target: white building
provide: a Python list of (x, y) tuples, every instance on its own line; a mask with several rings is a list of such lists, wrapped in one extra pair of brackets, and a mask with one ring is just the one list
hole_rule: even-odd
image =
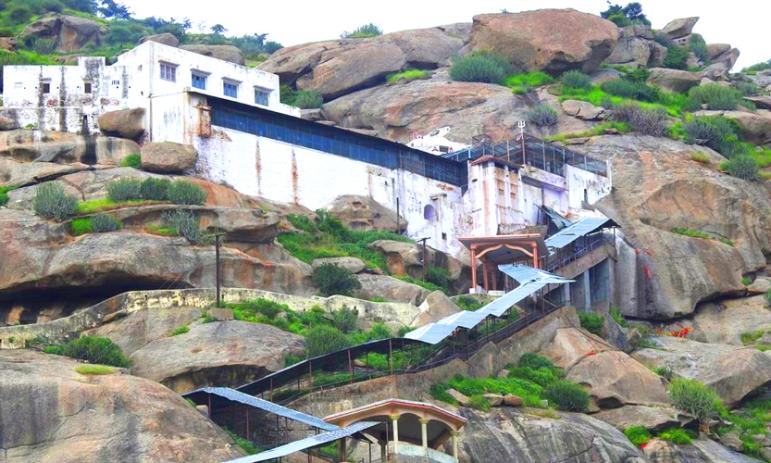
[[(146, 42), (119, 56), (115, 64), (106, 66), (103, 58), (80, 58), (77, 66), (5, 66), (3, 114), (16, 118), (20, 125), (89, 134), (97, 132), (97, 117), (105, 111), (139, 107), (145, 109), (145, 141), (170, 141), (194, 145), (199, 153), (197, 173), (213, 181), (227, 183), (241, 192), (281, 202), (294, 203), (313, 209), (328, 207), (339, 195), (365, 195), (398, 212), (409, 224), (407, 232), (412, 237), (430, 237), (428, 245), (457, 255), (464, 248), (456, 237), (509, 233), (521, 227), (538, 223), (543, 205), (566, 215), (582, 213), (584, 206), (609, 193), (611, 184), (605, 163), (530, 141), (525, 149), (516, 143), (480, 148), (453, 146), (451, 154), (437, 155), (394, 142), (300, 119), (299, 109), (280, 104), (279, 81), (275, 75), (154, 42)], [(436, 135), (442, 139), (446, 134), (440, 130)]]

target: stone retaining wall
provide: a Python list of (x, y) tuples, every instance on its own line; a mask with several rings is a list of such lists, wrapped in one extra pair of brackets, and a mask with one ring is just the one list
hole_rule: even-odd
[[(79, 335), (83, 331), (108, 323), (116, 318), (141, 310), (157, 310), (179, 308), (198, 308), (203, 309), (213, 306), (215, 298), (215, 290), (211, 288), (189, 289), (137, 291), (120, 294), (66, 317), (43, 323), (0, 327), (0, 349), (17, 349), (24, 348), (29, 340), (42, 337), (51, 342), (60, 342)], [(360, 328), (367, 329), (375, 322), (382, 322), (395, 330), (403, 326), (410, 326), (421, 310), (412, 304), (400, 303), (377, 303), (344, 296), (320, 297), (305, 297), (253, 289), (231, 288), (222, 288), (222, 300), (227, 303), (235, 303), (257, 298), (264, 298), (288, 305), (295, 311), (306, 311), (317, 305), (327, 311), (333, 311), (346, 306), (358, 311)]]

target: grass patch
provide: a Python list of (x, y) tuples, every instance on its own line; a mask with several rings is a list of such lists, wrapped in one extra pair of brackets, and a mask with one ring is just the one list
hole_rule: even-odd
[(714, 236), (706, 232), (701, 231), (688, 228), (684, 227), (675, 227), (671, 229), (671, 232), (685, 236), (692, 237), (692, 238), (709, 239), (720, 241), (722, 243), (730, 246), (734, 246), (733, 241), (724, 237), (718, 236)]
[(283, 233), (276, 237), (280, 244), (293, 256), (309, 264), (317, 258), (336, 257), (355, 257), (364, 261), (368, 268), (376, 268), (388, 272), (385, 256), (379, 252), (368, 248), (369, 243), (379, 240), (393, 240), (405, 242), (414, 242), (408, 238), (392, 232), (382, 231), (365, 231), (353, 230), (346, 227), (337, 219), (324, 210), (318, 210), (315, 222), (304, 216), (289, 216), (288, 219), (298, 231)]
[(430, 77), (430, 73), (428, 71), (419, 69), (408, 69), (403, 71), (395, 73), (389, 74), (386, 79), (388, 84), (405, 83), (414, 80), (422, 79), (426, 79)]
[(650, 441), (652, 437), (646, 427), (639, 425), (627, 427), (624, 431), (625, 436), (629, 439), (632, 444), (638, 447), (644, 446)]
[(96, 364), (84, 364), (76, 367), (75, 370), (78, 373), (84, 375), (105, 375), (114, 373), (117, 370), (114, 368), (109, 366)]
[(0, 186), (0, 207), (6, 205), (9, 199), (8, 193), (18, 187), (10, 185), (6, 185), (4, 186)]
[(141, 168), (141, 158), (140, 154), (131, 154), (123, 158), (120, 163), (121, 167)]
[(97, 198), (99, 199), (94, 199), (78, 202), (77, 209), (77, 214), (90, 214), (105, 211), (117, 209), (125, 207), (140, 206), (160, 203), (157, 201), (136, 200), (114, 201), (108, 198)]
[(175, 227), (167, 226), (161, 226), (152, 224), (148, 224), (145, 228), (147, 232), (153, 234), (161, 236), (172, 237), (179, 236), (179, 233)]
[(248, 455), (260, 453), (263, 450), (253, 442), (239, 436), (228, 428), (223, 428), (230, 437), (236, 444), (239, 447)]
[(93, 229), (91, 219), (87, 217), (88, 218), (78, 218), (73, 220), (70, 225), (71, 233), (75, 236), (79, 236), (85, 234), (92, 233)]
[(765, 330), (760, 329), (754, 331), (742, 333), (740, 337), (742, 344), (746, 346), (755, 343), (759, 339), (765, 334)]
[(737, 432), (744, 446), (744, 453), (757, 457), (762, 457), (760, 452), (763, 439), (770, 434), (768, 428), (771, 423), (771, 399), (756, 398), (747, 401), (740, 407), (731, 411), (723, 410), (721, 413), (721, 419), (731, 423), (718, 429), (720, 435), (733, 431)]
[(535, 71), (533, 72), (521, 73), (508, 76), (504, 81), (504, 85), (508, 87), (516, 94), (525, 94), (533, 90), (533, 88), (553, 83), (554, 81), (553, 77), (546, 73), (541, 71)]
[(93, 364), (110, 365), (120, 367), (129, 367), (129, 362), (118, 345), (114, 343), (108, 338), (93, 336), (83, 336), (79, 338), (71, 340), (63, 344), (54, 344), (45, 346), (43, 350), (46, 354), (62, 355), (86, 361)]
[(710, 164), (711, 160), (709, 155), (705, 153), (701, 152), (695, 152), (690, 154), (691, 160), (704, 164)]
[(689, 432), (684, 429), (680, 428), (668, 428), (657, 435), (658, 438), (663, 440), (672, 442), (678, 445), (687, 445), (692, 444), (693, 440), (693, 436)]
[(672, 93), (660, 90), (657, 93), (655, 101), (642, 101), (631, 98), (614, 95), (604, 91), (598, 86), (591, 86), (587, 88), (582, 88), (568, 87), (564, 85), (555, 90), (559, 97), (559, 101), (563, 101), (571, 99), (586, 101), (596, 106), (610, 107), (627, 103), (633, 102), (645, 109), (662, 109), (669, 115), (675, 117), (681, 117), (683, 113), (683, 109), (687, 102), (687, 96), (685, 95)]
[(589, 312), (578, 312), (581, 327), (594, 334), (601, 337), (603, 336), (604, 318), (601, 314), (597, 314)]
[(623, 316), (620, 309), (616, 307), (610, 307), (609, 311), (611, 316), (616, 323), (621, 327), (625, 327), (629, 326), (627, 321)]
[(485, 305), (484, 302), (472, 296), (468, 295), (461, 295), (454, 300), (455, 304), (462, 310), (467, 311), (474, 311), (479, 309)]
[(188, 333), (190, 330), (189, 326), (185, 325), (183, 325), (174, 329), (170, 332), (169, 336), (175, 336), (183, 334)]
[(446, 289), (434, 283), (427, 281), (419, 279), (414, 278), (408, 275), (400, 275), (395, 277), (402, 281), (420, 286), (421, 287), (430, 291), (440, 291), (447, 292)]

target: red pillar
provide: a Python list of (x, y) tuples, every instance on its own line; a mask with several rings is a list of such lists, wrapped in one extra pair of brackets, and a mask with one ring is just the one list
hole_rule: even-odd
[(483, 280), (484, 288), (486, 292), (489, 291), (488, 272), (488, 266), (486, 261), (483, 261), (482, 267), (483, 273)]
[(477, 282), (477, 269), (476, 250), (476, 246), (472, 244), (471, 249), (471, 270), (472, 284), (472, 288), (475, 292), (478, 285)]

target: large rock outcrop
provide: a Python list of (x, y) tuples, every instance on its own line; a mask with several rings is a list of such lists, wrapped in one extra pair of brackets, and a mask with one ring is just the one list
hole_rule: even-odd
[(186, 44), (179, 47), (182, 48), (181, 49), (222, 60), (231, 62), (240, 65), (244, 65), (245, 61), (243, 54), (240, 49), (232, 45), (220, 45), (198, 44)]
[[(771, 198), (765, 185), (755, 182), (748, 182), (717, 172), (689, 159), (694, 151), (706, 152), (717, 163), (721, 157), (708, 149), (671, 140), (644, 136), (604, 136), (591, 139), (581, 150), (599, 158), (612, 160), (614, 191), (598, 203), (599, 209), (619, 223), (628, 244), (621, 244), (615, 282), (616, 292), (614, 304), (629, 316), (651, 319), (670, 319), (691, 313), (697, 304), (721, 294), (743, 293), (745, 288), (741, 281), (743, 275), (765, 268), (767, 254), (771, 248)], [(695, 238), (672, 232), (677, 227), (697, 230), (730, 240), (731, 244), (715, 239)]]
[(681, 18), (675, 19), (666, 24), (662, 30), (666, 34), (669, 39), (674, 40), (686, 37), (691, 34), (692, 29), (698, 21), (700, 17), (687, 17), (685, 18)]
[(105, 375), (85, 376), (74, 371), (80, 364), (68, 358), (26, 351), (0, 351), (0, 430), (0, 457), (7, 463), (94, 463), (106, 461), (117, 461), (130, 463), (179, 461), (208, 463), (228, 460), (242, 454), (223, 432), (171, 390), (151, 381), (118, 372)]
[(690, 88), (698, 86), (703, 76), (698, 73), (682, 70), (656, 67), (649, 70), (650, 74), (647, 80), (648, 83), (669, 91), (677, 93), (687, 93)]
[(382, 83), (387, 74), (399, 71), (407, 67), (434, 68), (448, 64), (449, 58), (459, 52), (464, 43), (463, 28), (454, 25), (424, 29), (402, 31), (371, 38), (338, 40), (303, 44), (281, 49), (260, 65), (260, 69), (280, 75), (282, 82), (293, 83), (300, 89), (319, 91), (326, 100)]
[(397, 219), (396, 212), (382, 205), (370, 197), (355, 195), (343, 195), (335, 199), (328, 209), (330, 213), (340, 220), (348, 227), (357, 230), (379, 230), (399, 232), (406, 230), (408, 224), (404, 216), (400, 217), (397, 231)]
[(512, 93), (510, 89), (497, 85), (469, 82), (454, 82), (449, 80), (446, 70), (439, 70), (430, 79), (416, 80), (402, 84), (376, 87), (359, 91), (336, 99), (324, 105), (323, 110), (326, 117), (345, 127), (375, 130), (378, 136), (403, 142), (409, 142), (415, 133), (427, 133), (439, 127), (449, 126), (453, 129), (448, 136), (451, 140), (470, 144), (472, 137), (484, 133), (496, 141), (510, 140), (518, 120), (526, 120), (527, 104), (523, 97)]
[(179, 174), (194, 168), (198, 158), (198, 154), (194, 146), (171, 142), (153, 142), (142, 145), (141, 154), (142, 169), (152, 172), (167, 174)]
[(735, 111), (723, 111), (711, 110), (699, 111), (693, 114), (699, 116), (722, 116), (733, 120), (737, 123), (743, 139), (758, 145), (771, 144), (771, 111), (759, 109), (754, 112), (734, 110)]
[(268, 325), (231, 320), (218, 322), (191, 324), (188, 332), (155, 340), (134, 352), (130, 357), (133, 374), (159, 382), (180, 393), (186, 392), (205, 386), (237, 386), (246, 383), (283, 368), (287, 355), (301, 355), (304, 351), (304, 342), (302, 337)]
[(0, 159), (12, 160), (18, 163), (53, 163), (66, 164), (81, 163), (91, 165), (97, 164), (108, 166), (117, 166), (125, 156), (139, 153), (140, 148), (134, 141), (110, 136), (98, 136), (92, 139), (74, 133), (28, 129), (18, 129), (9, 131), (0, 132)]
[(106, 112), (102, 113), (97, 120), (100, 130), (107, 135), (136, 140), (140, 139), (145, 133), (145, 108), (131, 108)]
[(771, 382), (771, 352), (762, 352), (752, 347), (739, 347), (721, 344), (699, 342), (667, 336), (654, 338), (659, 348), (647, 348), (635, 352), (634, 357), (647, 365), (659, 367), (664, 366), (671, 368), (675, 375), (696, 379), (715, 389), (727, 406), (733, 406), (749, 394)]
[(666, 48), (655, 41), (653, 32), (650, 26), (640, 25), (631, 25), (622, 28), (618, 42), (610, 55), (605, 61), (605, 63), (647, 67), (650, 66), (657, 66), (661, 65), (666, 54)]
[(52, 40), (56, 51), (67, 53), (79, 51), (88, 45), (100, 45), (103, 32), (99, 23), (85, 18), (66, 15), (49, 15), (41, 18), (29, 24), (20, 35), (34, 37), (40, 39)]
[(477, 50), (491, 50), (509, 58), (514, 65), (522, 69), (533, 70), (542, 70), (557, 73), (572, 69), (579, 69), (587, 73), (595, 70), (603, 60), (609, 56), (616, 45), (619, 35), (619, 31), (615, 24), (597, 16), (570, 9), (543, 9), (518, 13), (485, 14), (474, 17), (470, 41), (471, 48)]
[(588, 415), (560, 413), (557, 419), (541, 417), (516, 411), (508, 408), (495, 409), (489, 413), (476, 412), (463, 407), (460, 412), (469, 421), (461, 434), (462, 450), (468, 461), (483, 462), (518, 462), (549, 463), (562, 461), (576, 463), (641, 463), (645, 461), (640, 450), (634, 447), (622, 433), (611, 426)]
[(644, 451), (647, 461), (654, 463), (680, 463), (684, 462), (691, 463), (761, 463), (757, 459), (744, 455), (729, 449), (710, 439), (699, 439), (694, 441), (692, 445), (679, 445), (658, 439), (649, 442)]

